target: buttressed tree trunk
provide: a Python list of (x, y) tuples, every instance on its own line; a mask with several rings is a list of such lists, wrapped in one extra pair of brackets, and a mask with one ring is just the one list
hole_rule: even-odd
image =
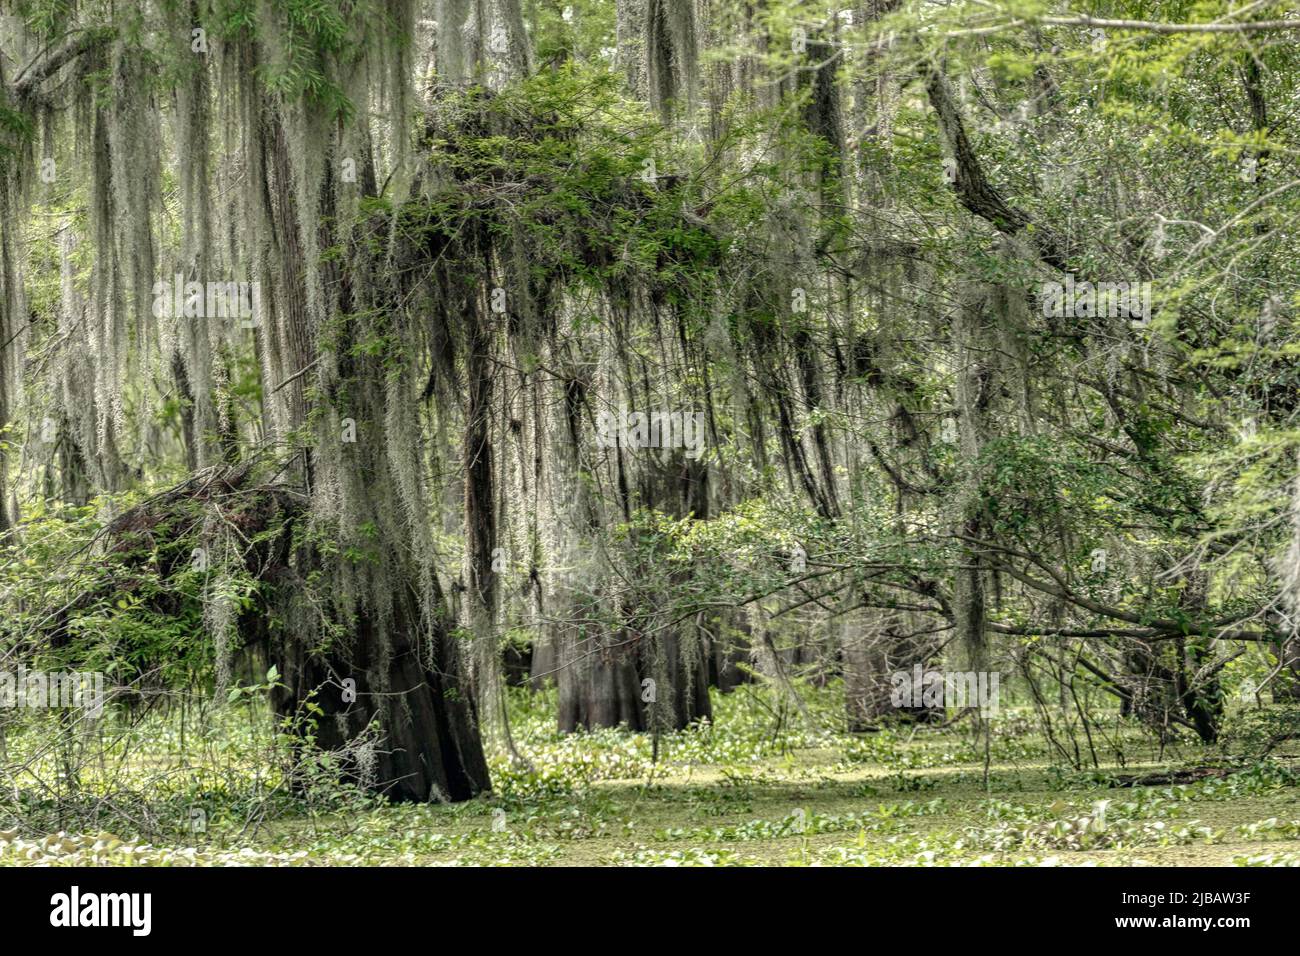
[[(339, 550), (300, 546), (288, 559), (296, 576), (336, 581), (338, 598), (332, 635), (325, 637), (311, 623), (315, 615), (287, 578), (277, 592), (286, 629), (273, 638), (288, 690), (275, 695), (277, 707), (284, 716), (301, 716), (300, 705), (314, 689), (323, 712), (317, 734), (324, 746), (344, 749), (364, 782), (395, 800), (464, 800), (490, 787), (471, 694), (464, 684), (459, 648), (447, 625), (449, 614), (437, 576), (425, 562), (429, 530), (418, 482), (419, 466), (401, 411), (416, 408), (413, 395), (401, 402), (392, 395), (392, 372), (367, 359), (350, 359), (347, 337), (332, 351), (319, 341), (307, 290), (312, 281), (304, 247), (324, 238), (310, 235), (320, 221), (300, 209), (298, 195), (318, 202), (324, 219), (334, 207), (330, 180), (303, 191), (299, 180), (308, 173), (294, 166), (284, 137), (269, 127), (271, 167), (266, 224), (279, 266), (273, 318), (263, 340), (270, 352), (265, 361), (280, 382), (300, 386), (304, 376), (315, 371), (321, 395), (348, 395), (347, 404), (314, 416), (308, 391), (288, 386), (275, 393), (288, 431), (316, 426), (317, 444), (304, 450), (298, 478), (328, 501), (342, 503), (324, 527), (352, 539), (356, 528), (379, 528), (378, 545), (353, 539), (377, 557), (354, 564)], [(347, 262), (336, 277), (340, 311), (379, 306), (368, 289), (365, 260)], [(407, 557), (407, 540), (414, 545), (418, 558)], [(402, 317), (386, 317), (400, 329)], [(372, 739), (360, 735), (368, 729), (378, 732)], [(359, 750), (348, 750), (359, 736)]]
[[(279, 642), (277, 658), (283, 662), (285, 688), (272, 695), (277, 711), (284, 716), (301, 716), (300, 703), (314, 692), (313, 701), (325, 711), (316, 729), (320, 747), (339, 753), (347, 772), (361, 783), (395, 800), (413, 802), (464, 801), (490, 789), (489, 776), (476, 724), (472, 696), (460, 676), (463, 672), (456, 640), (442, 627), (430, 636), (435, 646), (422, 646), (419, 603), (406, 588), (394, 596), (393, 617), (383, 632), (364, 617), (358, 620), (338, 651), (314, 653), (298, 641)], [(441, 603), (441, 593), (426, 595), (428, 603)]]

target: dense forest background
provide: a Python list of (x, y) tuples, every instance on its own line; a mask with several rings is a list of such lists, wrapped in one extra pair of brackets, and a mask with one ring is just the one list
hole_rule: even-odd
[[(497, 816), (570, 784), (544, 767), (537, 740), (613, 779), (655, 775), (715, 733), (766, 756), (812, 746), (906, 770), (901, 741), (954, 740), (984, 794), (997, 787), (1008, 740), (1028, 740), (1044, 774), (1148, 772), (1162, 786), (1249, 777), (1295, 793), (1285, 753), (1300, 732), (1300, 430), (1297, 419), (1300, 17), (1284, 3), (1003, 0), (772, 0), (5, 0), (0, 43), (0, 670), (102, 674), (105, 708), (0, 708), (1, 837), (115, 828), (153, 839), (212, 813), (246, 832), (307, 807), (497, 800)], [(979, 705), (921, 693), (921, 673), (978, 675)]]

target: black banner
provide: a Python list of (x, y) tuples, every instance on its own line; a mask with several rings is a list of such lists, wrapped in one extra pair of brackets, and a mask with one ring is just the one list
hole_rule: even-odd
[(226, 868), (126, 869), (23, 868), (0, 870), (0, 899), (7, 927), (21, 939), (29, 934), (110, 938), (119, 943), (288, 941), (371, 945), (387, 931), (406, 934), (421, 925), (443, 925), (445, 933), (500, 928), (533, 936), (564, 925), (607, 938), (638, 938), (680, 932), (675, 907), (687, 906), (680, 919), (724, 922), (727, 942), (772, 941), (773, 918), (797, 934), (801, 920), (821, 940), (825, 932), (856, 934), (863, 943), (897, 931), (907, 936), (991, 942), (1019, 934), (1043, 932), (1043, 942), (1140, 936), (1144, 945), (1167, 933), (1184, 943), (1188, 933), (1227, 943), (1240, 934), (1286, 929), (1295, 898), (1296, 875), (1283, 869), (1097, 869), (1093, 868), (807, 869), (678, 870), (634, 868), (594, 871), (579, 869)]

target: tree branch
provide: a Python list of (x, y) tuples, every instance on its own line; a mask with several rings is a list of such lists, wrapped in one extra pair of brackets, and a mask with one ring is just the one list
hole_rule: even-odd
[(964, 122), (945, 76), (938, 69), (931, 69), (925, 78), (928, 96), (937, 116), (940, 130), (946, 141), (956, 166), (953, 187), (961, 204), (972, 213), (988, 222), (1004, 235), (1011, 236), (1027, 231), (1043, 261), (1063, 272), (1072, 272), (1059, 240), (1052, 231), (1034, 222), (1026, 212), (1009, 204), (989, 182), (965, 130)]
[(68, 37), (58, 48), (44, 51), (25, 67), (13, 83), (13, 91), (20, 99), (30, 96), (38, 85), (53, 75), (66, 64), (114, 36), (115, 32), (111, 29), (87, 30)]

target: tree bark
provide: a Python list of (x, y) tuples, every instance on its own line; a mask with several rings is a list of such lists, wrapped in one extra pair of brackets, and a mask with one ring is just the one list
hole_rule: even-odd
[[(473, 697), (460, 678), (462, 671), (456, 639), (440, 626), (432, 647), (422, 647), (417, 639), (419, 611), (409, 588), (402, 585), (392, 599), (396, 617), (387, 632), (388, 648), (371, 620), (362, 616), (340, 648), (315, 654), (291, 634), (275, 640), (273, 657), (282, 663), (284, 688), (273, 693), (273, 704), (280, 717), (302, 716), (301, 705), (318, 688), (314, 701), (324, 710), (316, 729), (318, 747), (341, 754), (344, 768), (363, 784), (393, 800), (405, 802), (464, 801), (490, 789), (488, 771), (477, 728)], [(382, 737), (369, 753), (359, 753), (353, 743), (376, 719), (382, 726)], [(429, 600), (442, 603), (439, 592)], [(343, 683), (354, 679), (355, 689)]]

